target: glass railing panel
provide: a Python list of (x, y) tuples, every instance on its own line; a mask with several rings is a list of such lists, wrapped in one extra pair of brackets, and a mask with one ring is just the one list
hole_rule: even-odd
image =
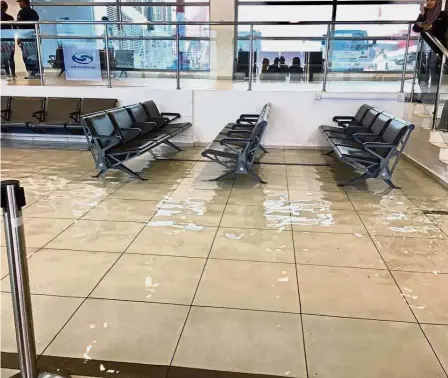
[[(103, 38), (96, 39), (88, 38), (60, 38), (56, 39), (48, 37), (42, 37), (41, 43), (42, 49), (42, 61), (45, 74), (44, 79), (45, 85), (63, 86), (67, 85), (82, 86), (104, 86), (109, 84), (107, 69), (107, 57), (105, 41)], [(109, 43), (109, 61), (113, 60), (113, 49)]]
[[(330, 32), (330, 47), (328, 53), (328, 65), (326, 91), (363, 91), (367, 88), (374, 92), (398, 92), (402, 90), (407, 93), (411, 93), (413, 73), (417, 59), (418, 45), (416, 41), (417, 37), (411, 33), (408, 44), (408, 34), (409, 30), (407, 25), (336, 25)], [(322, 42), (323, 55), (326, 56), (326, 40)]]
[(172, 89), (176, 88), (176, 81), (177, 53), (175, 40), (171, 37), (167, 38), (149, 39), (135, 37), (129, 38), (112, 37), (110, 41), (114, 47), (112, 51), (112, 58), (110, 62), (110, 66), (112, 81), (112, 86), (141, 86), (155, 88)]

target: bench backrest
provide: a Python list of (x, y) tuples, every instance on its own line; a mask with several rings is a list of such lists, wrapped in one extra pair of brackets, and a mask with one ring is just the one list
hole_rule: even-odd
[(132, 119), (136, 122), (147, 122), (149, 117), (141, 104), (136, 104), (128, 106), (125, 107)]
[(382, 142), (387, 143), (398, 145), (400, 141), (409, 128), (409, 123), (399, 119), (394, 119), (388, 126), (384, 132), (382, 136)]
[(246, 161), (250, 164), (252, 164), (256, 156), (256, 153), (261, 142), (265, 129), (267, 125), (270, 113), (271, 106), (270, 102), (263, 107), (263, 108), (257, 121), (256, 125), (255, 125), (251, 134), (250, 141), (247, 145), (244, 152), (246, 155)]
[(44, 121), (43, 115), (38, 116), (36, 117), (32, 115), (35, 113), (44, 110), (45, 98), (41, 97), (12, 97), (10, 105), (10, 116), (9, 121), (16, 123), (38, 123)]
[(134, 127), (134, 122), (125, 108), (116, 108), (118, 109), (108, 110), (107, 113), (115, 127), (121, 129), (129, 129)]
[[(62, 124), (70, 124), (77, 123), (73, 118), (78, 119), (77, 118), (80, 108), (81, 98), (47, 98), (46, 109), (46, 119), (45, 119), (47, 123)], [(74, 114), (72, 119), (69, 114)]]
[(162, 116), (154, 101), (150, 100), (142, 103), (141, 104), (147, 113), (148, 117), (153, 118), (162, 118)]
[(112, 99), (90, 98), (83, 98), (81, 108), (81, 114), (85, 115), (99, 112), (115, 108), (117, 103), (117, 99)]
[(9, 114), (11, 97), (7, 96), (1, 96), (1, 118), (4, 120), (9, 120)]
[(367, 112), (361, 123), (365, 126), (367, 127), (371, 127), (375, 121), (377, 117), (381, 114), (381, 111), (377, 109), (373, 108), (372, 108), (367, 111)]
[(364, 118), (369, 110), (372, 109), (372, 106), (365, 104), (363, 104), (359, 109), (355, 115), (354, 117), (354, 121), (358, 123), (361, 123)]
[[(88, 129), (88, 133), (93, 137), (104, 136), (110, 136), (117, 135), (116, 130), (108, 115), (104, 112), (101, 112), (87, 116), (82, 117), (83, 125)], [(103, 141), (97, 140), (90, 142), (96, 144), (102, 149), (107, 148), (113, 142), (109, 141)]]
[(384, 113), (378, 115), (370, 129), (371, 133), (377, 135), (382, 135), (382, 134), (386, 129), (386, 128), (390, 123), (392, 121), (393, 117), (388, 114)]

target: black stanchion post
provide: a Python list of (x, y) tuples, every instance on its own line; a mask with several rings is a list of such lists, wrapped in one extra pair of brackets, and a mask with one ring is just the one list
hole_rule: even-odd
[[(5, 233), (11, 288), (12, 299), (19, 363), (20, 373), (22, 378), (38, 378), (37, 362), (33, 322), (31, 298), (27, 263), (27, 259), (22, 212), (22, 207), (26, 205), (24, 190), (20, 185), (19, 181), (15, 180), (1, 181), (1, 204), (3, 211)], [(40, 376), (51, 377), (60, 377), (56, 374), (44, 373)]]

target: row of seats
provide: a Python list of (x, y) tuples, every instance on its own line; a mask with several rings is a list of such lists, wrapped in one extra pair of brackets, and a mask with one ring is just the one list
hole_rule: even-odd
[(344, 163), (364, 172), (363, 174), (346, 183), (338, 185), (343, 186), (372, 178), (383, 179), (391, 188), (398, 188), (392, 181), (392, 175), (400, 157), (414, 128), (414, 125), (371, 106), (365, 104), (360, 107), (355, 116), (335, 116), (332, 121), (337, 122), (338, 126), (319, 126), (322, 132), (333, 149), (328, 154), (333, 153)]
[(1, 105), (2, 131), (18, 133), (73, 134), (82, 134), (81, 115), (84, 115), (113, 108), (117, 105), (117, 99), (91, 98), (56, 98), (34, 97), (11, 97), (1, 96)]
[(212, 181), (217, 180), (236, 174), (249, 174), (259, 182), (265, 183), (252, 169), (255, 159), (259, 150), (266, 151), (261, 144), (261, 141), (268, 122), (271, 108), (271, 104), (267, 103), (263, 108), (260, 114), (242, 114), (236, 122), (228, 124), (218, 135), (214, 140), (202, 153), (203, 156), (227, 168), (227, 171)]
[(181, 149), (171, 142), (170, 139), (191, 127), (191, 123), (172, 123), (181, 117), (179, 113), (161, 113), (153, 101), (146, 102), (95, 113), (90, 115), (82, 116), (82, 122), (96, 166), (100, 171), (96, 177), (101, 177), (110, 169), (118, 169), (135, 178), (147, 180), (123, 164), (125, 162), (150, 151), (163, 143), (181, 152)]

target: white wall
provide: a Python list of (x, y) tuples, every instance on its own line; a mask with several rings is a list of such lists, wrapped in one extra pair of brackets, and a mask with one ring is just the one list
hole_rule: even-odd
[(397, 94), (359, 93), (331, 94), (306, 92), (252, 91), (223, 91), (157, 90), (139, 87), (134, 88), (78, 87), (2, 86), (2, 95), (19, 96), (63, 97), (94, 97), (117, 98), (121, 106), (152, 99), (157, 103), (161, 111), (182, 113), (182, 121), (193, 123), (193, 127), (179, 141), (204, 144), (210, 142), (227, 123), (235, 121), (241, 113), (258, 113), (266, 102), (271, 102), (272, 108), (269, 124), (264, 139), (265, 146), (278, 146), (318, 148), (326, 145), (318, 129), (320, 124), (331, 124), (333, 115), (354, 114), (363, 103), (369, 103), (397, 116), (404, 115), (405, 103), (397, 101)]

